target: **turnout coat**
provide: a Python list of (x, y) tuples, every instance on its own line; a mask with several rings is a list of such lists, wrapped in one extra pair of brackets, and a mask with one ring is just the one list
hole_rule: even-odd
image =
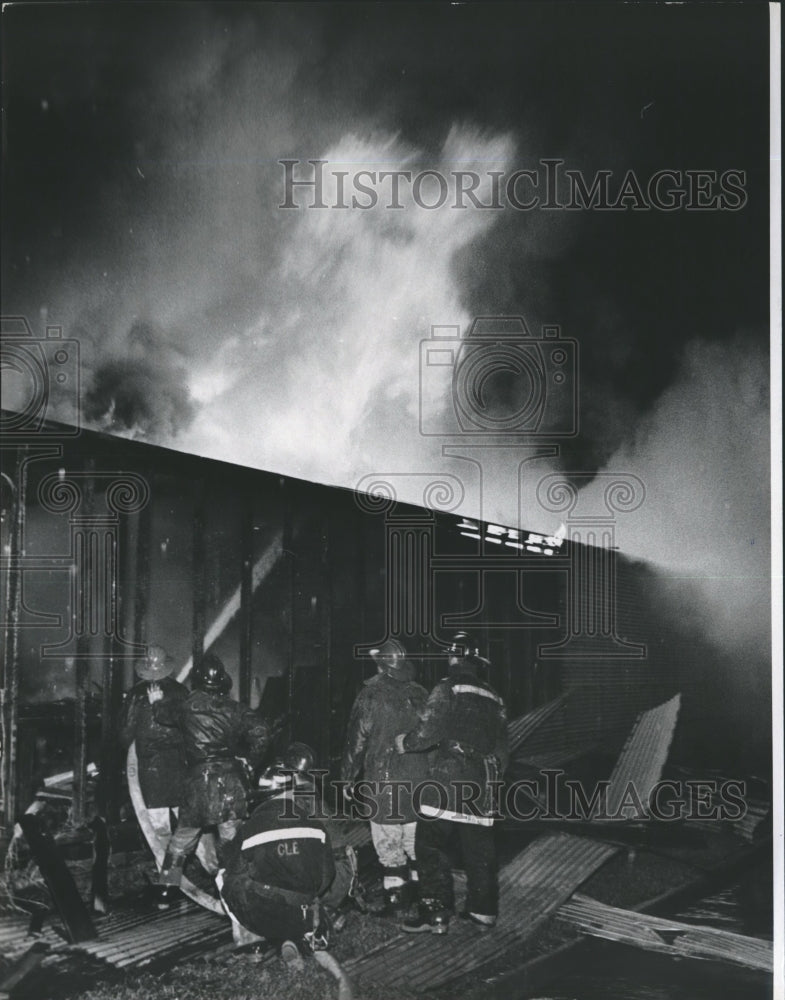
[(226, 867), (219, 877), (220, 892), (225, 905), (236, 920), (254, 933), (273, 941), (288, 939), (300, 941), (305, 934), (315, 929), (324, 918), (320, 898), (328, 890), (335, 876), (335, 866), (330, 838), (323, 824), (311, 817), (309, 806), (312, 798), (287, 792), (263, 803), (242, 826), (234, 840), (224, 849)]
[[(411, 679), (411, 670), (398, 677), (382, 672), (366, 681), (352, 708), (342, 764), (342, 778), (346, 781), (353, 781), (360, 776), (374, 786), (370, 791), (360, 786), (358, 793), (358, 801), (369, 800), (376, 811), (371, 820), (382, 825), (416, 821), (410, 790), (428, 776), (427, 755), (414, 753), (402, 756), (394, 751), (395, 736), (415, 726), (428, 698), (426, 690)], [(382, 787), (385, 782), (401, 783), (398, 791)]]
[(205, 827), (243, 818), (247, 815), (246, 783), (239, 757), (246, 757), (254, 768), (260, 765), (270, 742), (270, 729), (261, 714), (223, 695), (196, 690), (183, 700), (156, 702), (153, 707), (155, 720), (165, 726), (176, 727), (182, 735), (188, 767), (185, 783), (180, 822), (182, 826)]
[[(126, 751), (135, 741), (139, 768), (139, 784), (147, 808), (175, 808), (181, 805), (186, 769), (185, 746), (181, 732), (157, 721), (147, 696), (148, 682), (143, 681), (133, 686), (125, 695), (120, 721), (120, 743)], [(159, 683), (164, 696), (162, 703), (184, 702), (189, 693), (186, 687), (170, 677), (165, 677)]]
[(495, 782), (500, 781), (509, 757), (506, 710), (503, 700), (489, 684), (478, 678), (476, 668), (464, 661), (434, 686), (418, 726), (396, 738), (396, 748), (404, 758), (410, 753), (431, 749), (429, 782), (424, 786), (417, 806), (422, 817), (491, 826), (495, 813)]

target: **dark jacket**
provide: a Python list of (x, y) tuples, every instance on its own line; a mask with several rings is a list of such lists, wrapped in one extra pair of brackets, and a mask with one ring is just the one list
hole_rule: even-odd
[(245, 927), (271, 941), (289, 939), (300, 942), (305, 934), (324, 922), (322, 903), (312, 905), (328, 890), (335, 876), (335, 867), (329, 835), (322, 824), (309, 816), (308, 799), (301, 803), (291, 792), (262, 804), (242, 826), (234, 840), (224, 849), (225, 870), (219, 877), (221, 896), (232, 915)]
[(231, 878), (242, 876), (262, 884), (304, 894), (313, 900), (328, 889), (335, 875), (334, 859), (329, 835), (321, 822), (310, 817), (309, 798), (301, 802), (297, 796), (288, 793), (284, 796), (277, 796), (260, 805), (243, 825), (229, 847), (225, 849), (226, 875)]
[(261, 764), (271, 739), (270, 729), (264, 718), (257, 712), (222, 695), (196, 690), (180, 702), (155, 702), (154, 713), (155, 721), (178, 729), (183, 738), (188, 769), (184, 785), (180, 822), (181, 826), (204, 827), (244, 818), (247, 814), (247, 782), (237, 757), (246, 757), (254, 769)]
[(398, 792), (375, 787), (382, 782), (405, 782), (413, 788), (428, 776), (428, 763), (426, 754), (399, 755), (393, 750), (396, 734), (407, 731), (415, 726), (428, 697), (425, 688), (405, 676), (399, 679), (386, 673), (380, 673), (366, 681), (352, 708), (342, 764), (342, 779), (351, 782), (359, 776), (374, 785), (375, 791), (359, 786), (358, 797), (369, 800), (375, 811), (372, 820), (382, 824), (410, 822), (416, 819), (410, 794), (403, 784)]
[(175, 702), (158, 701), (154, 706), (155, 720), (165, 726), (178, 727), (183, 737), (187, 761), (190, 766), (211, 761), (228, 760), (237, 757), (246, 757), (254, 768), (261, 764), (270, 741), (270, 729), (264, 718), (257, 712), (225, 696), (196, 690), (190, 693), (186, 699)]
[[(139, 782), (143, 798), (148, 808), (178, 807), (181, 803), (182, 792), (186, 771), (185, 747), (182, 735), (179, 730), (163, 725), (156, 720), (147, 696), (148, 682), (142, 681), (130, 689), (125, 695), (120, 720), (120, 742), (125, 751), (135, 742), (139, 768)], [(183, 701), (188, 697), (188, 688), (168, 676), (159, 682), (164, 696), (162, 704), (169, 704)]]
[(396, 741), (398, 749), (408, 752), (432, 749), (430, 777), (439, 787), (426, 786), (419, 807), (423, 816), (439, 816), (450, 820), (490, 825), (494, 811), (493, 781), (500, 781), (509, 757), (506, 710), (502, 699), (489, 684), (479, 679), (475, 668), (464, 662), (436, 684), (429, 697), (419, 724)]

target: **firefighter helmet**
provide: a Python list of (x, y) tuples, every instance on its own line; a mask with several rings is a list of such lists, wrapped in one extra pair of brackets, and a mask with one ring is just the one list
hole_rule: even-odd
[(315, 765), (315, 754), (311, 747), (302, 742), (294, 742), (287, 747), (283, 757), (283, 766), (290, 771), (294, 771), (301, 775), (305, 775), (313, 769)]
[(146, 657), (135, 662), (134, 667), (135, 672), (139, 678), (145, 681), (158, 681), (171, 675), (173, 671), (173, 660), (162, 646), (150, 644), (147, 648)]
[(476, 665), (490, 666), (490, 661), (480, 655), (479, 646), (475, 638), (465, 631), (460, 631), (453, 636), (448, 652), (448, 657), (455, 657), (466, 660)]
[(400, 641), (390, 637), (382, 643), (379, 648), (370, 650), (371, 657), (387, 672), (391, 672), (395, 674), (410, 673), (412, 669), (407, 657), (406, 649)]
[(294, 742), (267, 768), (258, 781), (258, 787), (269, 792), (280, 792), (294, 787), (295, 782), (312, 781), (310, 773), (314, 767), (316, 758), (314, 752), (307, 744), (300, 742)]
[(232, 681), (219, 657), (212, 653), (207, 653), (202, 659), (200, 663), (193, 671), (191, 684), (192, 688), (211, 693), (227, 694), (232, 685)]

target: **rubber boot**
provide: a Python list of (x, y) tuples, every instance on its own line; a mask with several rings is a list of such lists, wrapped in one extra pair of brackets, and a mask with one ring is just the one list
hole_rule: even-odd
[(389, 867), (384, 869), (384, 903), (382, 915), (387, 916), (394, 916), (399, 914), (408, 907), (407, 892), (407, 881), (408, 870), (405, 865), (397, 867)]
[(181, 883), (185, 859), (185, 855), (172, 852), (167, 849), (159, 874), (157, 882), (159, 886), (170, 886), (179, 887)]
[(281, 946), (281, 958), (288, 968), (298, 972), (304, 971), (305, 967), (305, 961), (297, 945), (292, 940), (285, 940)]
[(464, 909), (458, 915), (460, 919), (468, 922), (478, 927), (480, 931), (487, 931), (493, 928), (497, 921), (496, 915), (488, 915), (475, 913)]
[(366, 898), (367, 911), (374, 916), (389, 916), (399, 913), (404, 906), (402, 892), (408, 872), (405, 866), (398, 867), (384, 867), (383, 872), (383, 885), (380, 890), (374, 890), (371, 896)]
[(404, 920), (400, 926), (403, 931), (409, 933), (417, 933), (428, 932), (441, 935), (447, 933), (449, 928), (449, 913), (436, 899), (422, 899), (418, 907), (417, 915)]
[(174, 905), (181, 899), (180, 891), (173, 885), (159, 883), (154, 888), (154, 900), (156, 908), (162, 910), (170, 909)]
[(381, 915), (388, 916), (395, 916), (408, 909), (407, 894), (407, 886), (405, 884), (384, 890), (385, 904)]
[(420, 885), (416, 866), (410, 864), (409, 869), (407, 882), (404, 888), (404, 892), (407, 908), (410, 909), (420, 904)]

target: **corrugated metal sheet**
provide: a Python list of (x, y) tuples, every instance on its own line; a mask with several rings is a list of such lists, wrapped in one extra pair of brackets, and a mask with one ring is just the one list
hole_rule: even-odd
[(546, 755), (550, 758), (568, 742), (577, 746), (593, 747), (600, 746), (609, 753), (619, 753), (635, 719), (640, 712), (672, 695), (673, 688), (653, 683), (643, 666), (627, 667), (618, 663), (611, 668), (604, 664), (571, 662), (564, 664), (562, 671), (563, 681), (570, 691), (570, 698), (547, 718), (525, 742), (525, 755), (527, 760)]
[[(683, 782), (697, 781), (702, 783), (703, 793), (708, 796), (709, 804), (707, 811), (715, 814), (698, 818), (690, 817), (690, 826), (713, 832), (723, 829), (729, 829), (737, 835), (750, 842), (754, 840), (758, 828), (771, 814), (771, 799), (760, 796), (770, 794), (768, 783), (756, 778), (747, 778), (732, 777), (716, 770), (704, 768), (698, 771), (677, 766), (675, 773)], [(737, 819), (720, 819), (727, 804), (722, 792), (723, 787), (729, 784), (734, 785), (734, 794), (740, 796), (744, 804), (744, 814)], [(751, 787), (755, 794), (749, 793)]]
[(702, 926), (697, 926), (612, 907), (585, 896), (577, 894), (559, 909), (556, 917), (591, 935), (680, 957), (723, 961), (771, 972), (773, 967), (773, 949), (772, 942)]
[[(705, 700), (700, 693), (701, 674), (691, 666), (697, 652), (692, 638), (675, 624), (652, 599), (651, 583), (653, 571), (642, 564), (619, 558), (616, 562), (615, 606), (616, 634), (625, 641), (646, 644), (646, 653), (643, 659), (594, 659), (577, 656), (574, 647), (551, 663), (559, 672), (562, 688), (573, 691), (569, 702), (538, 729), (526, 746), (527, 758), (539, 753), (554, 753), (566, 737), (588, 745), (599, 744), (609, 753), (619, 753), (637, 714), (670, 698), (678, 690), (685, 700), (682, 710), (693, 717)], [(676, 738), (681, 742), (685, 737), (684, 727), (680, 727)], [(568, 612), (562, 595), (562, 617)]]
[(334, 849), (348, 845), (358, 849), (365, 844), (371, 842), (370, 828), (369, 823), (364, 821), (352, 821), (329, 818), (324, 821)]
[(563, 706), (571, 692), (567, 691), (558, 697), (508, 724), (509, 747), (511, 755), (515, 753), (545, 721)]
[(212, 948), (231, 939), (231, 927), (227, 920), (188, 902), (168, 911), (157, 913), (122, 913), (110, 915), (96, 922), (100, 939), (71, 946), (71, 950), (80, 952), (119, 969), (140, 969), (163, 958), (172, 959), (180, 953), (198, 948)]
[(523, 764), (535, 769), (541, 769), (558, 768), (589, 753), (596, 748), (597, 743), (587, 743), (577, 739), (565, 739), (564, 743), (557, 748), (542, 751), (535, 753), (530, 756), (524, 750), (515, 758), (516, 762)]
[(368, 823), (347, 823), (344, 826), (342, 837), (342, 842), (355, 848), (359, 848), (365, 844), (370, 843), (371, 839), (370, 828)]
[(599, 867), (615, 853), (616, 848), (599, 842), (559, 833), (538, 838), (500, 872), (500, 910), (498, 922), (492, 933), (484, 934), (472, 925), (455, 919), (451, 924), (450, 932), (443, 936), (402, 934), (357, 960), (347, 964), (347, 972), (360, 979), (382, 982), (389, 987), (399, 986), (418, 991), (430, 989), (452, 981), (508, 952), (514, 951)]
[(2, 910), (0, 914), (0, 953), (6, 958), (11, 958), (23, 952), (35, 942), (36, 938), (28, 935), (28, 929), (30, 922), (30, 915), (13, 910)]
[[(634, 788), (638, 799), (646, 811), (649, 796), (655, 784), (659, 781), (671, 744), (682, 698), (678, 694), (667, 702), (641, 714), (613, 770), (608, 791), (608, 812), (614, 817), (628, 789)], [(642, 818), (634, 815), (624, 818)]]
[(747, 811), (739, 820), (729, 822), (733, 830), (745, 839), (751, 842), (754, 838), (755, 832), (760, 824), (768, 817), (771, 811), (771, 804), (757, 800), (748, 798), (746, 801)]

